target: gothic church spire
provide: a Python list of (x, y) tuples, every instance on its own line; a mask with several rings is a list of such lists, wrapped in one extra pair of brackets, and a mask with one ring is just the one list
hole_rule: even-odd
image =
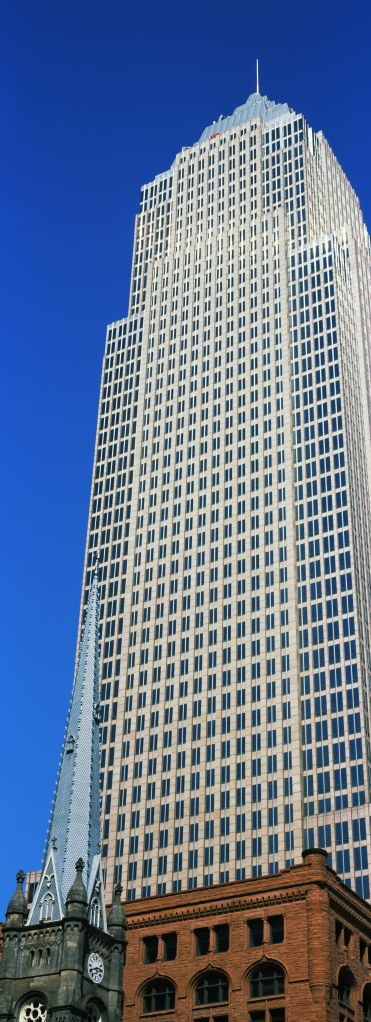
[(76, 861), (81, 857), (84, 861), (84, 878), (90, 904), (94, 898), (94, 917), (97, 925), (105, 925), (99, 853), (100, 832), (99, 749), (99, 615), (100, 607), (98, 577), (95, 570), (90, 591), (78, 661), (48, 832), (42, 874), (30, 911), (28, 925), (34, 924), (43, 919), (59, 919), (64, 916), (67, 896), (76, 875)]

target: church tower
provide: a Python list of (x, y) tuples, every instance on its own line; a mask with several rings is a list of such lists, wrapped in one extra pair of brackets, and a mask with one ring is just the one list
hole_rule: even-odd
[(8, 906), (4, 931), (3, 959), (0, 963), (0, 1020), (11, 1022), (77, 1022), (82, 1019), (91, 1022), (122, 1022), (122, 993), (126, 921), (120, 898), (122, 887), (116, 884), (111, 911), (106, 919), (100, 851), (99, 732), (99, 596), (98, 577), (95, 571), (91, 587), (49, 827), (41, 876), (29, 911), (23, 889), (24, 872), (17, 873), (17, 886)]

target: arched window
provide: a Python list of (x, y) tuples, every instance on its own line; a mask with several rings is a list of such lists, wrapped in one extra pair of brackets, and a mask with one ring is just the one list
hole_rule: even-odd
[(144, 989), (143, 994), (143, 1014), (148, 1014), (156, 1012), (168, 1011), (175, 1008), (175, 988), (172, 982), (167, 979), (157, 979), (149, 982)]
[(285, 991), (285, 973), (279, 964), (265, 961), (256, 966), (250, 976), (249, 988), (250, 986), (249, 1011), (248, 1016), (249, 1022), (285, 1022), (286, 1018), (284, 997)]
[(363, 1022), (371, 1022), (371, 984), (368, 984), (364, 989), (362, 1005), (363, 1013)]
[(273, 962), (266, 962), (256, 967), (250, 977), (250, 998), (253, 999), (282, 996), (285, 991), (285, 979), (283, 969), (277, 964)]
[(90, 910), (90, 921), (92, 925), (99, 928), (101, 924), (101, 913), (99, 901), (97, 898), (94, 898), (91, 903)]
[(88, 1022), (104, 1022), (105, 1018), (105, 1015), (101, 1006), (97, 1001), (90, 1001), (87, 1006), (87, 1016)]
[(44, 921), (48, 921), (52, 919), (54, 902), (54, 896), (49, 892), (47, 892), (42, 900), (40, 907), (40, 922)]
[(350, 1022), (354, 1019), (353, 1002), (353, 992), (355, 984), (353, 975), (347, 967), (345, 967), (340, 970), (338, 981), (339, 1022)]
[(229, 995), (229, 986), (228, 979), (221, 972), (214, 970), (210, 970), (199, 978), (196, 984), (195, 991), (195, 1000), (196, 1006), (228, 1003)]
[(46, 1004), (43, 998), (38, 995), (34, 995), (33, 997), (27, 1000), (27, 1002), (22, 1005), (19, 1015), (19, 1022), (46, 1022), (47, 1018), (47, 1011)]

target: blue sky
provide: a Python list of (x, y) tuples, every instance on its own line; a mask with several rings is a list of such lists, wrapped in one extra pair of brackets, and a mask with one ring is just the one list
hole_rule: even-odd
[(2, 664), (0, 914), (2, 919), (20, 864), (27, 870), (40, 866), (72, 679), (100, 375), (106, 323), (126, 314), (134, 218), (141, 184), (168, 167), (181, 147), (196, 141), (205, 125), (243, 102), (255, 86), (255, 57), (260, 56), (261, 91), (305, 114), (312, 127), (323, 130), (360, 199), (366, 219), (370, 224), (369, 77), (370, 4), (364, 0), (312, 0), (311, 5), (290, 2), (257, 4), (206, 2), (131, 4), (124, 0), (2, 0), (0, 7), (0, 127), (2, 148), (0, 200), (3, 243), (0, 253), (1, 267), (3, 492), (0, 507), (2, 544), (1, 635)]

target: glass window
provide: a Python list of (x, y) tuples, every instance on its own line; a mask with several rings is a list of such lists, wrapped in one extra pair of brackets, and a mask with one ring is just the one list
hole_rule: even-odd
[(228, 1001), (228, 980), (222, 973), (215, 971), (210, 971), (207, 975), (203, 975), (197, 982), (195, 995), (196, 1005), (206, 1005), (210, 1004), (223, 1003)]
[(257, 947), (263, 944), (263, 919), (253, 919), (248, 922), (249, 934), (249, 947)]
[(163, 943), (164, 951), (163, 956), (164, 960), (170, 961), (176, 959), (177, 949), (177, 934), (174, 932), (163, 935)]
[(204, 927), (195, 930), (196, 948), (196, 956), (202, 956), (208, 954), (209, 950), (209, 938), (210, 936), (209, 929)]
[(369, 984), (364, 988), (363, 1001), (362, 1007), (363, 1009), (363, 1022), (370, 1022), (371, 1018), (371, 984)]
[(273, 963), (267, 963), (257, 967), (252, 974), (250, 982), (250, 988), (251, 998), (275, 996), (284, 994), (284, 973), (281, 967)]
[(214, 927), (215, 938), (215, 952), (220, 953), (228, 951), (229, 947), (229, 927), (226, 923), (225, 924)]
[(157, 959), (158, 955), (158, 937), (154, 935), (144, 938), (143, 942), (144, 948), (144, 961), (146, 964), (150, 964), (154, 963)]
[(173, 1010), (175, 1007), (175, 989), (172, 983), (166, 979), (157, 979), (147, 984), (143, 994), (143, 1014)]
[(345, 967), (340, 970), (338, 982), (339, 1017), (339, 1022), (351, 1022), (354, 1018), (354, 989), (355, 983), (352, 974), (348, 968)]
[(280, 915), (276, 916), (273, 916), (268, 919), (269, 927), (269, 943), (274, 944), (280, 943), (284, 941), (284, 917)]

